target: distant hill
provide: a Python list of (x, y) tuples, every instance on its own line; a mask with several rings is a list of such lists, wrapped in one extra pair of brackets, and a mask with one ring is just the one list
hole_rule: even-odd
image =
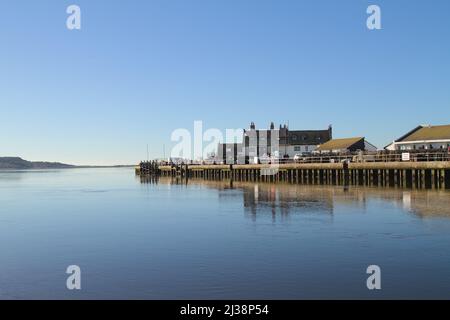
[(19, 157), (0, 157), (0, 169), (50, 169), (69, 168), (73, 168), (76, 166), (61, 163), (53, 162), (33, 162), (27, 161)]

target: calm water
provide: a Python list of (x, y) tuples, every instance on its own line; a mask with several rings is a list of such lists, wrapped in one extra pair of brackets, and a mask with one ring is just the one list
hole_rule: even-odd
[[(33, 298), (148, 298), (152, 299), (217, 298), (289, 299), (306, 298), (450, 298), (450, 193), (441, 191), (404, 191), (396, 189), (369, 189), (263, 184), (190, 181), (188, 185), (162, 179), (158, 183), (136, 179), (133, 169), (76, 169), (68, 170), (0, 172), (0, 299)], [(382, 272), (382, 290), (376, 292), (366, 289), (366, 267), (372, 264), (380, 265)], [(75, 292), (66, 289), (66, 267), (75, 264), (82, 269), (82, 290)]]

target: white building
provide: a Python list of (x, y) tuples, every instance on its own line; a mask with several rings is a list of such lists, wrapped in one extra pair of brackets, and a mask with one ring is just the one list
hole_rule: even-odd
[(435, 126), (425, 125), (421, 125), (412, 130), (390, 144), (384, 148), (387, 150), (450, 150), (450, 125), (441, 125)]

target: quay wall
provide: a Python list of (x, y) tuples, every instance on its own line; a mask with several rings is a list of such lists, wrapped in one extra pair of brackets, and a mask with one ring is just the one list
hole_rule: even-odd
[(150, 170), (144, 166), (136, 167), (136, 174), (144, 175), (151, 174), (165, 176), (188, 178), (201, 178), (209, 180), (229, 179), (239, 181), (272, 182), (284, 182), (304, 184), (345, 185), (362, 185), (371, 186), (434, 189), (450, 189), (450, 161), (425, 161), (423, 162), (404, 162), (322, 163), (293, 163), (273, 165), (259, 164), (235, 165), (204, 165), (152, 166)]

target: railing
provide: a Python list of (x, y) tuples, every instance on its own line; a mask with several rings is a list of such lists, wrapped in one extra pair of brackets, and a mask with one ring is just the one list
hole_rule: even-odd
[[(450, 154), (446, 152), (434, 152), (394, 153), (387, 153), (384, 152), (380, 153), (366, 153), (339, 155), (334, 155), (330, 154), (326, 155), (314, 155), (300, 158), (297, 160), (286, 159), (291, 162), (304, 163), (317, 163), (350, 162), (400, 162), (404, 161), (411, 162), (446, 161), (450, 161)], [(405, 154), (409, 154), (410, 155), (405, 157)]]
[[(400, 152), (384, 151), (382, 152), (374, 152), (335, 154), (317, 154), (307, 155), (294, 159), (290, 158), (265, 160), (261, 160), (260, 163), (266, 164), (275, 163), (285, 164), (294, 163), (332, 163), (351, 162), (355, 163), (368, 162), (418, 162), (441, 161), (450, 161), (450, 153), (446, 151), (436, 152)], [(223, 161), (216, 161), (216, 164), (223, 164)], [(214, 164), (212, 163), (203, 163), (206, 164)], [(409, 155), (409, 158), (404, 156)]]
[[(381, 152), (374, 152), (335, 154), (317, 154), (307, 155), (294, 159), (290, 158), (265, 160), (267, 159), (261, 159), (259, 163), (264, 164), (278, 163), (280, 164), (299, 163), (339, 163), (346, 162), (350, 163), (377, 162), (418, 162), (441, 161), (450, 161), (450, 152), (446, 151), (425, 152), (421, 151), (403, 152), (383, 151)], [(174, 166), (175, 167), (186, 164), (191, 165), (221, 165), (225, 164), (222, 160), (212, 159), (201, 161), (188, 161), (185, 163), (171, 163), (162, 161), (157, 163), (159, 166), (164, 165)], [(145, 166), (152, 165), (144, 162)], [(404, 156), (409, 153), (409, 157)], [(228, 162), (226, 164), (233, 164)]]

